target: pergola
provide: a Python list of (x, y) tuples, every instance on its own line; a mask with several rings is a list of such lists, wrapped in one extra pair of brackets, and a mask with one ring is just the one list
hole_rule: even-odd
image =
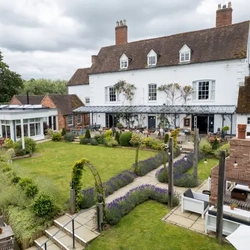
[[(91, 113), (89, 114), (98, 113), (104, 113), (117, 114), (121, 113), (144, 114), (170, 114), (175, 116), (179, 114), (194, 115), (206, 115), (213, 114), (222, 115), (222, 117), (227, 116), (229, 117), (231, 124), (230, 130), (232, 135), (232, 118), (236, 111), (236, 105), (167, 105), (163, 104), (164, 105), (128, 105), (122, 106), (124, 105), (118, 106), (83, 106), (78, 108), (73, 111), (75, 113)], [(224, 119), (222, 119), (222, 128), (224, 125)], [(92, 116), (92, 126), (93, 124), (93, 114)]]

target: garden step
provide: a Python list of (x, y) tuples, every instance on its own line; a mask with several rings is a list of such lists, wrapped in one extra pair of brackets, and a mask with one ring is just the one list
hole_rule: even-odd
[(24, 249), (26, 250), (37, 250), (37, 246), (33, 246), (31, 247)]
[[(47, 242), (46, 246), (47, 250), (60, 250), (60, 249), (53, 241), (49, 240), (49, 238), (46, 236), (44, 235), (35, 240), (35, 246), (34, 246), (30, 248), (29, 249), (29, 250), (33, 250), (38, 248), (39, 247), (43, 244), (48, 240), (50, 241)], [(44, 245), (41, 247), (44, 249), (45, 249)]]
[[(66, 233), (67, 232), (61, 231), (58, 227), (54, 226), (53, 226), (46, 230), (45, 231), (45, 232), (48, 238), (49, 237), (53, 236), (53, 241), (60, 249), (64, 250), (68, 250), (73, 249), (73, 242), (73, 238)], [(79, 243), (76, 240), (75, 243), (75, 247), (74, 249), (78, 250), (83, 249), (84, 249), (84, 246)]]
[[(93, 217), (95, 213), (95, 209), (91, 208), (91, 209), (86, 210), (77, 216), (74, 220), (75, 235), (76, 241), (85, 246), (91, 241), (96, 238), (99, 234), (95, 229), (95, 223)], [(72, 220), (71, 222), (72, 216), (68, 214), (66, 214), (54, 220), (54, 223), (57, 227), (62, 229), (65, 233), (72, 237)], [(68, 225), (67, 223), (70, 221), (71, 221)]]

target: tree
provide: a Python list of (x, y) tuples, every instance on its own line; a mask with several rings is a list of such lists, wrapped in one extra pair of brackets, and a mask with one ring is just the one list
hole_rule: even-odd
[(0, 52), (0, 103), (5, 103), (10, 101), (13, 95), (18, 94), (21, 90), (23, 87), (23, 80), (22, 80), (20, 75), (15, 72), (11, 71), (6, 63), (3, 62), (3, 57), (1, 51)]
[(32, 95), (36, 95), (55, 94), (67, 94), (67, 90), (66, 81), (64, 80), (54, 80), (46, 79), (40, 78), (42, 79), (37, 79), (31, 78), (30, 80), (26, 81), (24, 81), (24, 88), (21, 94), (25, 94), (28, 92)]

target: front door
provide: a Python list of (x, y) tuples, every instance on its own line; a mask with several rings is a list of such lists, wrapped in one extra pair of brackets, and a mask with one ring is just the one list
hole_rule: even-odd
[(153, 130), (155, 130), (156, 126), (156, 117), (154, 116), (148, 116), (148, 129)]

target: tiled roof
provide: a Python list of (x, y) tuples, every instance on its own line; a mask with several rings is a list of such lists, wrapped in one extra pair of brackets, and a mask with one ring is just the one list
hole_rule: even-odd
[(130, 59), (128, 70), (143, 69), (147, 67), (147, 55), (152, 48), (159, 55), (157, 67), (179, 65), (179, 52), (185, 43), (192, 51), (190, 63), (198, 63), (233, 59), (246, 58), (247, 52), (247, 47), (249, 28), (249, 21), (245, 22), (239, 23), (223, 27), (202, 30), (184, 33), (163, 37), (144, 40), (118, 45), (104, 47), (99, 51), (96, 62), (92, 66), (90, 70), (90, 74), (120, 71), (120, 66), (119, 59), (124, 52)]
[(16, 97), (19, 101), (21, 104), (22, 105), (29, 104), (33, 105), (38, 104), (40, 104), (42, 100), (44, 97), (44, 95), (29, 95), (31, 96), (23, 95), (16, 95), (13, 97)]
[(72, 114), (74, 109), (75, 109), (85, 105), (83, 103), (78, 96), (74, 94), (68, 95), (64, 95), (48, 94), (49, 97), (53, 102), (58, 110), (64, 115)]
[(245, 84), (244, 86), (240, 86), (239, 88), (238, 101), (237, 110), (236, 112), (240, 114), (250, 114), (250, 77), (246, 77), (245, 80)]
[(90, 68), (79, 68), (81, 69), (77, 69), (76, 71), (69, 81), (68, 80), (67, 86), (82, 85), (89, 84), (89, 72)]

